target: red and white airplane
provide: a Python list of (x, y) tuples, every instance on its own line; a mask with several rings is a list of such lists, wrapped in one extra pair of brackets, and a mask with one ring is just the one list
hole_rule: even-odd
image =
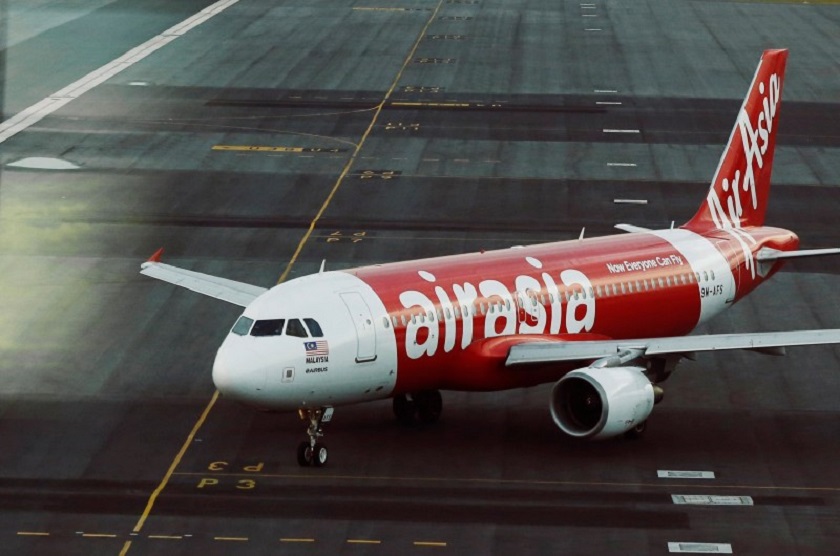
[(787, 258), (839, 254), (840, 249), (798, 250), (798, 237), (791, 231), (764, 226), (787, 50), (765, 50), (704, 202), (689, 222), (677, 228), (653, 230), (618, 224), (626, 234), (363, 267), (299, 277), (268, 289), (184, 270), (160, 262), (160, 251), (143, 264), (140, 272), (246, 308), (217, 352), (212, 378), (221, 394), (265, 410), (296, 410), (307, 423), (309, 440), (299, 444), (299, 464), (321, 466), (327, 461), (327, 448), (317, 440), (336, 406), (392, 397), (396, 416), (403, 422), (435, 422), (442, 410), (440, 390), (494, 391), (555, 382), (548, 404), (556, 425), (572, 437), (595, 438), (640, 434), (662, 392), (661, 386), (680, 359), (700, 351), (743, 349), (782, 353), (784, 346), (840, 343), (840, 329), (694, 336), (685, 335), (742, 298), (775, 273)]

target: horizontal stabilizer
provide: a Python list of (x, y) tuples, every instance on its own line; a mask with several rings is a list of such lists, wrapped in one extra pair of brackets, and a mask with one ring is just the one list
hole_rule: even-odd
[(511, 347), (505, 366), (511, 366), (576, 361), (589, 361), (624, 353), (630, 350), (636, 350), (646, 357), (687, 354), (706, 351), (720, 351), (738, 349), (753, 350), (766, 353), (782, 353), (778, 348), (785, 347), (840, 343), (840, 329), (826, 329), (822, 330), (812, 330), (754, 333), (707, 335), (624, 340), (574, 341), (547, 343), (524, 343)]
[(802, 258), (821, 256), (834, 255), (840, 254), (840, 248), (813, 249), (809, 250), (787, 251), (782, 251), (770, 248), (762, 248), (756, 255), (756, 260), (760, 262), (769, 262), (783, 259)]
[(620, 223), (613, 226), (617, 229), (627, 232), (631, 233), (638, 232), (648, 232), (652, 229), (637, 226), (630, 224)]
[(205, 295), (244, 307), (248, 306), (256, 298), (268, 290), (261, 287), (183, 269), (159, 262), (162, 251), (158, 252), (141, 265), (141, 274), (177, 285)]

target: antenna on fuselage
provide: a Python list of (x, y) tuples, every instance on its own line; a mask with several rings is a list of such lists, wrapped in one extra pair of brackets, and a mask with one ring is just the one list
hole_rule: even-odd
[(584, 239), (585, 231), (585, 227), (582, 227), (582, 229), (579, 236), (579, 241)]
[(319, 269), (319, 274), (324, 272), (325, 271), (326, 259), (323, 259)]

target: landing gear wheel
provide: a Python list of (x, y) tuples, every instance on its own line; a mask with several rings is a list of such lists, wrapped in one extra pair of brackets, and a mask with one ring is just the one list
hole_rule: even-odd
[(641, 438), (644, 434), (647, 428), (647, 420), (642, 422), (635, 425), (635, 426), (624, 433), (624, 437), (628, 439), (637, 439)]
[(317, 439), (323, 435), (322, 424), (330, 421), (334, 411), (332, 407), (324, 407), (316, 409), (302, 408), (298, 412), (301, 419), (310, 421), (306, 432), (310, 440), (299, 443), (297, 451), (297, 459), (300, 466), (310, 466), (321, 467), (326, 464), (328, 457), (328, 451), (324, 444), (317, 442)]
[(304, 441), (299, 444), (297, 452), (297, 459), (300, 466), (305, 467), (310, 466), (313, 460), (313, 452), (309, 442)]
[(406, 426), (412, 426), (416, 425), (418, 421), (423, 424), (429, 424), (437, 422), (440, 418), (442, 411), (442, 398), (440, 392), (436, 390), (423, 391), (413, 392), (407, 395), (398, 395), (393, 398), (393, 410), (395, 415), (400, 423)]
[(408, 399), (407, 395), (398, 395), (393, 398), (393, 411), (398, 421), (405, 426), (413, 426), (416, 424), (417, 412), (417, 404), (412, 399)]
[(440, 418), (442, 411), (442, 397), (438, 390), (419, 392), (413, 396), (417, 407), (417, 414), (421, 423), (428, 424), (437, 422)]
[(327, 449), (325, 445), (321, 443), (316, 443), (313, 450), (312, 455), (312, 465), (315, 467), (320, 467), (324, 466), (327, 462), (328, 458), (328, 453)]

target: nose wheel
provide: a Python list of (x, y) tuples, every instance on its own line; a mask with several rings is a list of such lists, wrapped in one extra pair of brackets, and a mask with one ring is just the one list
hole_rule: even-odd
[(334, 411), (334, 407), (324, 407), (316, 409), (308, 409), (310, 408), (299, 409), (299, 415), (302, 420), (308, 420), (309, 424), (307, 429), (307, 433), (309, 440), (300, 443), (297, 450), (297, 459), (300, 466), (309, 467), (307, 466), (321, 467), (325, 465), (328, 459), (328, 452), (326, 446), (318, 440), (323, 434), (322, 424), (330, 421)]

